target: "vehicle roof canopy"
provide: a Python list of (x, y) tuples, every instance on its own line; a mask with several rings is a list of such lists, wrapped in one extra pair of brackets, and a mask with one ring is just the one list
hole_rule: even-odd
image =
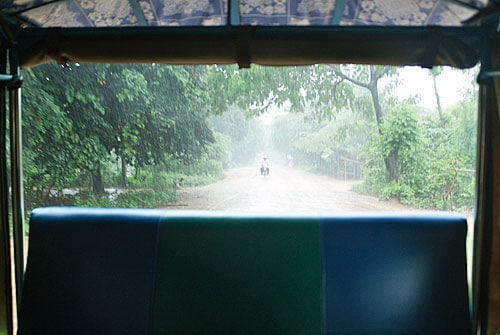
[(133, 63), (154, 62), (170, 64), (226, 64), (237, 63), (243, 68), (251, 64), (272, 65), (300, 65), (320, 63), (344, 63), (423, 66), (446, 65), (462, 68), (473, 67), (479, 60), (482, 31), (480, 26), (493, 14), (498, 6), (492, 1), (482, 0), (216, 0), (5, 0), (0, 2), (1, 21), (5, 38), (18, 49), (21, 65), (25, 67), (37, 65), (53, 59), (60, 63), (73, 62), (92, 62)]

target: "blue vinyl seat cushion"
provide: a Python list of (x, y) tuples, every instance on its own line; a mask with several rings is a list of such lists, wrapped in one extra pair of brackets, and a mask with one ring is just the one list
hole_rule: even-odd
[(434, 213), (426, 216), (413, 216), (378, 215), (325, 219), (321, 226), (323, 251), (323, 266), (325, 279), (326, 323), (327, 334), (370, 334), (374, 335), (461, 334), (466, 335), (471, 333), (468, 305), (465, 247), (466, 221), (464, 217)]
[(18, 334), (84, 335), (93, 334), (150, 334), (152, 301), (157, 257), (159, 223), (162, 216), (158, 212), (117, 210), (48, 208), (34, 210), (31, 218), (30, 241), (28, 260)]

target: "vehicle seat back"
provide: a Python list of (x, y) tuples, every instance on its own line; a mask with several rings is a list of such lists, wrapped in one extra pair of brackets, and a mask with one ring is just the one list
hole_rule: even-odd
[(466, 220), (462, 217), (451, 213), (396, 213), (311, 216), (276, 216), (149, 210), (54, 207), (34, 209), (30, 222), (30, 242), (18, 334), (215, 334), (425, 334), (470, 334), (468, 306), (465, 251)]

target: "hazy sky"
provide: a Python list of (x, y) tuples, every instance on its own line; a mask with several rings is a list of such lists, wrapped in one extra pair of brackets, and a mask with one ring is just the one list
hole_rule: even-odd
[[(429, 73), (429, 70), (418, 67), (407, 67), (401, 70), (401, 76), (402, 84), (396, 90), (397, 94), (405, 97), (417, 94), (421, 97), (421, 105), (431, 109), (436, 108), (436, 101), (432, 79)], [(437, 86), (442, 107), (447, 107), (455, 103), (462, 98), (465, 91), (471, 88), (471, 82), (474, 78), (470, 73), (445, 67), (443, 73), (437, 77)]]

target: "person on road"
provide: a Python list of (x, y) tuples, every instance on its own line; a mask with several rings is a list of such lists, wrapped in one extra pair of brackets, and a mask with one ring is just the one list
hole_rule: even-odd
[(269, 173), (269, 161), (265, 155), (261, 161), (261, 165), (260, 172), (261, 170), (261, 175), (268, 175)]

